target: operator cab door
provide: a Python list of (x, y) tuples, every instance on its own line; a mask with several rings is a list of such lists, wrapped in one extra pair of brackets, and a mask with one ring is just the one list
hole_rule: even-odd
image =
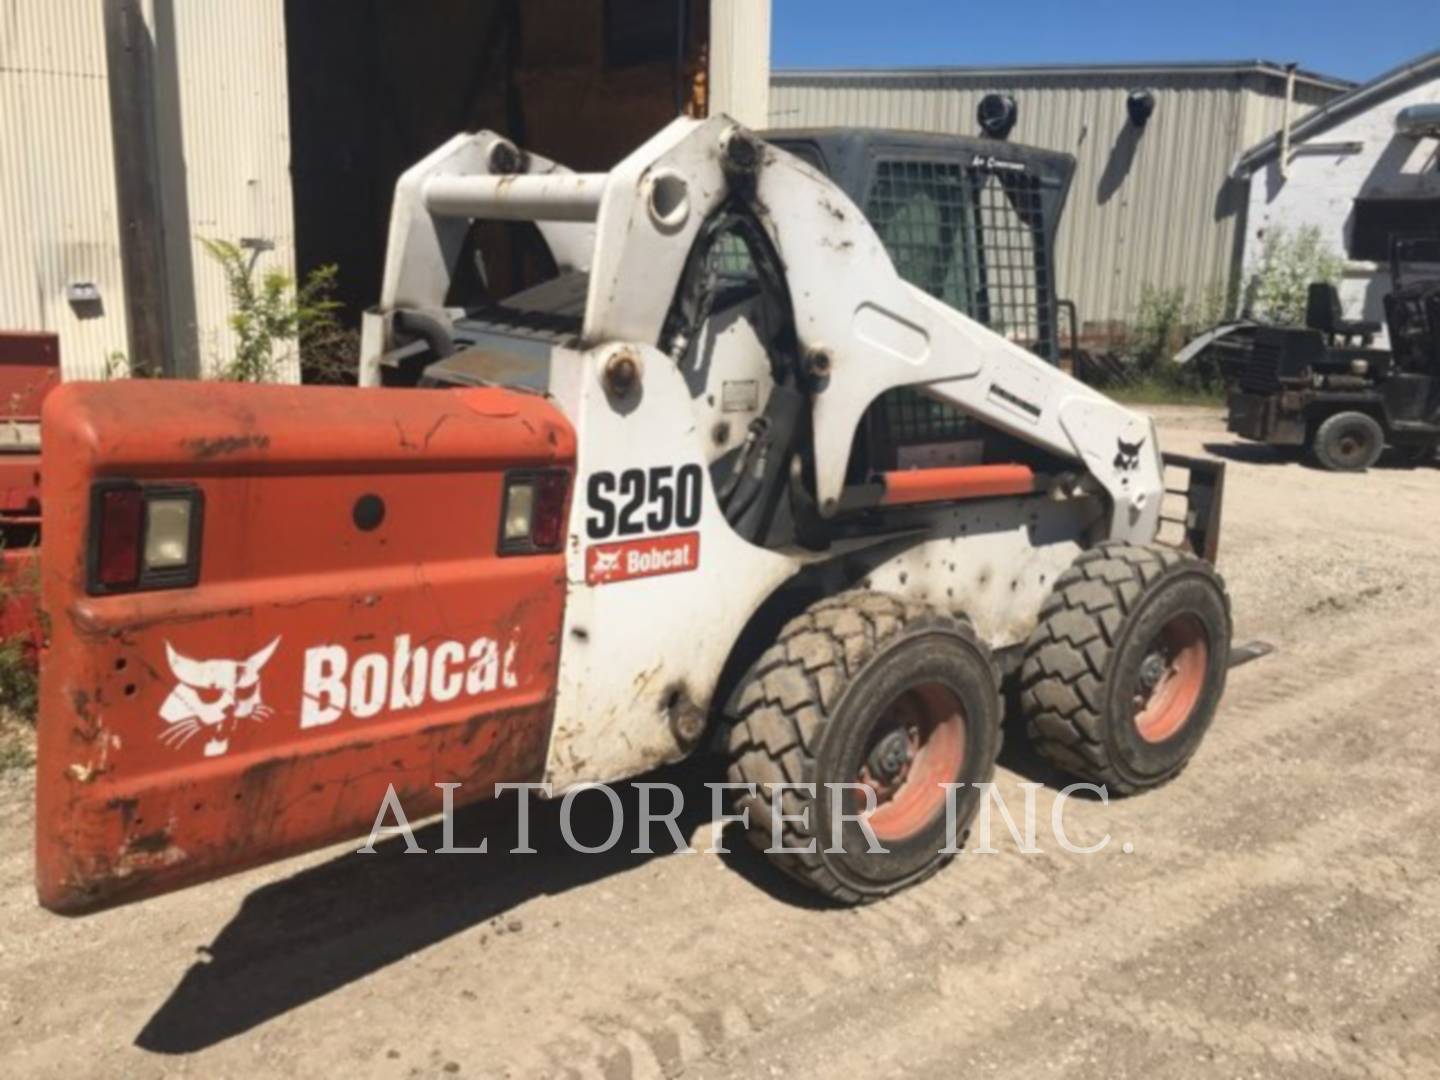
[(42, 904), (58, 911), (86, 910), (161, 892), (369, 830), (392, 786), (408, 814), (421, 817), (440, 807), (440, 783), (460, 783), (456, 802), (491, 794), (496, 781), (537, 780), (542, 773), (552, 715), (564, 582), (563, 529), (574, 457), (574, 431), (543, 397), (496, 389), (422, 391), (133, 381), (63, 386), (46, 401), (44, 420), (42, 589), (51, 637), (43, 658), (37, 789), (37, 885)]

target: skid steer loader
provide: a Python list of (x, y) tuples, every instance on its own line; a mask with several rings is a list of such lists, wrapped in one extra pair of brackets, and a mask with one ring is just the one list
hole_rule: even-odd
[[(928, 875), (945, 862), (947, 784), (962, 835), (1000, 747), (1002, 677), (1015, 677), (1027, 728), (1041, 754), (1072, 774), (1126, 794), (1166, 782), (1186, 765), (1214, 716), (1225, 682), (1231, 632), (1227, 595), (1213, 565), (1219, 531), (1222, 467), (1161, 454), (1153, 426), (1026, 350), (1053, 348), (1053, 309), (1031, 322), (997, 316), (1005, 291), (1049, 280), (1043, 203), (1056, 195), (1036, 161), (933, 155), (927, 146), (800, 139), (792, 154), (722, 118), (674, 121), (606, 174), (574, 174), (491, 133), (460, 135), (406, 173), (397, 188), (381, 304), (365, 317), (363, 389), (142, 382), (60, 387), (44, 406), (44, 592), (52, 632), (42, 668), (36, 870), (41, 903), (71, 913), (137, 899), (366, 831), (391, 789), (412, 818), (514, 782), (548, 782), (554, 794), (632, 776), (713, 745), (725, 752), (751, 837), (788, 873), (840, 902), (871, 901)], [(1008, 211), (1031, 231), (1028, 265), (1000, 258), (992, 224)], [(897, 237), (938, 237), (930, 255), (899, 251)], [(507, 285), (542, 263), (541, 282), (510, 293)], [(984, 316), (990, 329), (930, 293)]]

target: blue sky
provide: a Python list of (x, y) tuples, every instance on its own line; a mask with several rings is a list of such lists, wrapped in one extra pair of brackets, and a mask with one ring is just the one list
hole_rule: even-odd
[(1364, 81), (1409, 58), (1440, 47), (1440, 0), (1369, 0), (1368, 4), (1331, 0), (975, 0), (773, 0), (773, 64), (776, 68), (809, 67), (986, 65), (1029, 63), (1241, 59), (1291, 60), (1320, 73)]

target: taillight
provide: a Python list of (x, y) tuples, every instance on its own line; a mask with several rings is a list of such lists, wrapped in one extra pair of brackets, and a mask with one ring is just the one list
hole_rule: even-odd
[(568, 474), (563, 470), (513, 471), (506, 474), (499, 548), (500, 554), (521, 554), (559, 551), (563, 546), (569, 482)]
[(98, 519), (94, 525), (96, 550), (93, 578), (95, 584), (107, 589), (124, 588), (132, 585), (139, 579), (141, 543), (145, 507), (143, 494), (138, 488), (105, 490), (98, 492)]
[(198, 580), (202, 497), (197, 488), (173, 485), (142, 485), (125, 481), (104, 481), (92, 486), (88, 591), (93, 595), (142, 590), (193, 586)]

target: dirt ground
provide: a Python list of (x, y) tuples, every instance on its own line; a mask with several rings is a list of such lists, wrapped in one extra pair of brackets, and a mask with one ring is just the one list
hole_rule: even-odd
[[(263, 1075), (708, 1077), (781, 1075), (1167, 1077), (1440, 1076), (1440, 614), (1440, 469), (1377, 469), (1364, 476), (1329, 475), (1229, 440), (1215, 411), (1160, 409), (1166, 449), (1223, 455), (1230, 463), (1221, 565), (1234, 598), (1238, 640), (1269, 640), (1278, 653), (1234, 672), (1216, 727), (1187, 772), (1169, 787), (1128, 801), (1070, 803), (1065, 824), (1080, 838), (1113, 837), (1100, 855), (1067, 855), (1042, 831), (1041, 854), (969, 854), (919, 888), (859, 911), (816, 908), (747, 854), (590, 857), (560, 852), (463, 858), (351, 854), (349, 845), (133, 907), (71, 921), (38, 910), (31, 889), (32, 780), (20, 771), (0, 782), (0, 1074), (14, 1077)], [(1063, 780), (1040, 767), (1012, 733), (1002, 764), (1003, 792), (1019, 806), (1022, 782), (1039, 779), (1042, 822)], [(461, 816), (461, 844), (488, 831), (492, 848), (508, 847), (494, 810)], [(698, 789), (705, 769), (688, 767), (656, 776)], [(693, 813), (686, 826), (708, 839), (707, 814)]]

